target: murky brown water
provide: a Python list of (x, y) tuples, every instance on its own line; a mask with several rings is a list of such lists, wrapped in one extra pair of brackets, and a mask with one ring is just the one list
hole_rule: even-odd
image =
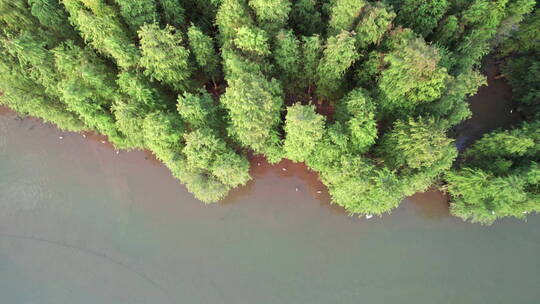
[(2, 303), (265, 303), (497, 303), (538, 304), (540, 273), (540, 216), (531, 216), (527, 222), (503, 220), (490, 227), (468, 224), (448, 215), (447, 199), (436, 191), (414, 195), (389, 215), (369, 220), (350, 217), (340, 208), (330, 203), (328, 194), (315, 173), (306, 169), (304, 165), (285, 161), (273, 166), (256, 157), (252, 158), (252, 180), (244, 187), (236, 189), (220, 204), (205, 205), (197, 201), (170, 175), (169, 171), (147, 152), (139, 151), (116, 153), (102, 138), (87, 134), (64, 133), (35, 119), (16, 120), (14, 115), (0, 109), (0, 253), (0, 291)]

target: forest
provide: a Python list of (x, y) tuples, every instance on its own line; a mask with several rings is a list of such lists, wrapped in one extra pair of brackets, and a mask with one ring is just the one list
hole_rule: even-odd
[[(504, 217), (525, 218), (528, 214), (540, 211), (540, 8), (535, 0), (294, 0), (0, 0), (0, 103), (22, 115), (38, 117), (66, 131), (90, 131), (104, 135), (118, 149), (149, 149), (197, 199), (209, 204), (223, 199), (229, 191), (250, 181), (248, 156), (261, 154), (272, 164), (285, 158), (308, 165), (328, 188), (333, 201), (352, 215), (379, 215), (390, 212), (407, 196), (435, 187), (450, 194), (450, 213), (466, 221), (487, 224)], [(523, 119), (514, 128), (494, 130), (466, 147), (458, 149), (455, 142), (457, 128), (472, 115), (467, 99), (487, 82), (481, 71), (482, 63), (488, 54), (501, 62), (502, 75), (513, 88), (513, 98)]]

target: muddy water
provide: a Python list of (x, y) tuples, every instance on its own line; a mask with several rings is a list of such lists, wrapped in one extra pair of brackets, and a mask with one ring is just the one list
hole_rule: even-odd
[(34, 119), (16, 120), (12, 114), (4, 113), (0, 118), (0, 285), (1, 303), (275, 303), (538, 303), (540, 275), (540, 217), (530, 217), (527, 223), (515, 220), (503, 220), (490, 227), (466, 224), (448, 215), (446, 200), (437, 193), (418, 194), (407, 200), (389, 216), (367, 220), (347, 216), (342, 209), (330, 204), (328, 195), (314, 173), (308, 171), (302, 165), (284, 162), (272, 167), (259, 159), (253, 159), (253, 180), (246, 186), (235, 190), (220, 204), (202, 205), (171, 177), (167, 169), (143, 152), (122, 152), (118, 154), (99, 138), (70, 133), (65, 134)]
[(487, 76), (488, 85), (480, 87), (477, 93), (469, 99), (471, 111), (473, 112), (473, 117), (461, 125), (458, 129), (459, 136), (456, 141), (458, 146), (461, 150), (466, 147), (479, 138), (484, 134), (497, 129), (505, 129), (517, 125), (522, 119), (520, 113), (516, 111), (517, 106), (516, 102), (512, 100), (512, 91), (505, 79), (500, 77), (500, 69), (493, 58), (487, 57), (482, 73)]

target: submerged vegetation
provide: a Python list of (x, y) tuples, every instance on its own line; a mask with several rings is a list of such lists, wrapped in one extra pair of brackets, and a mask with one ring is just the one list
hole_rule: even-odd
[[(308, 164), (327, 186), (334, 202), (353, 214), (382, 214), (395, 208), (404, 197), (437, 185), (451, 193), (451, 213), (464, 219), (488, 224), (503, 216), (524, 217), (527, 213), (540, 211), (540, 17), (535, 0), (398, 0), (376, 1), (350, 0), (23, 0), (0, 0), (0, 103), (26, 115), (37, 116), (67, 131), (94, 131), (107, 136), (118, 149), (150, 149), (197, 198), (207, 203), (219, 201), (232, 189), (250, 180), (247, 153), (262, 154), (273, 164), (284, 158)], [(525, 119), (517, 129), (492, 131), (459, 154), (454, 141), (455, 127), (472, 115), (466, 99), (487, 81), (479, 71), (482, 58), (494, 49), (504, 62), (503, 73), (513, 87), (514, 96)]]

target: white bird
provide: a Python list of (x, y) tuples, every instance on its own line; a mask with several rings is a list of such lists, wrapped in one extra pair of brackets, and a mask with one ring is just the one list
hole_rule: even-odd
[(59, 136), (59, 138), (61, 141), (64, 137), (63, 136)]
[(282, 168), (282, 171), (287, 171), (287, 169), (286, 168)]
[(296, 186), (295, 191), (298, 192), (299, 190), (298, 186), (297, 188)]
[(510, 112), (511, 115), (513, 113), (513, 109), (511, 109)]
[(107, 143), (103, 140), (101, 140), (101, 143), (103, 144)]
[(364, 217), (367, 219), (371, 219), (373, 216), (374, 215), (368, 214)]
[(83, 134), (82, 137), (85, 138), (87, 137), (86, 134)]
[(118, 155), (120, 152), (121, 151), (118, 151), (114, 152)]
[(262, 164), (259, 162), (257, 162), (257, 165), (260, 166)]
[(318, 190), (317, 192), (318, 194), (322, 193), (322, 191)]

